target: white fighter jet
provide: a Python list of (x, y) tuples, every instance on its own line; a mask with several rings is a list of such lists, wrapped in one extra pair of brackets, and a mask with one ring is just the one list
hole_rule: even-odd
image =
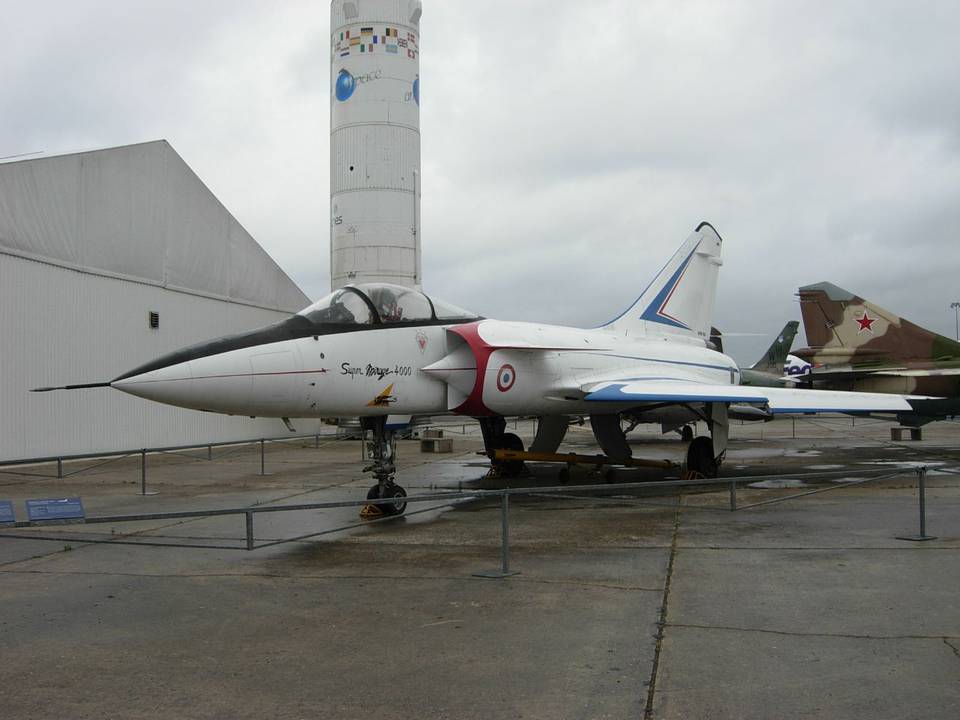
[(383, 284), (361, 284), (340, 288), (289, 319), (268, 327), (199, 344), (166, 355), (103, 384), (151, 400), (187, 408), (238, 415), (285, 418), (298, 417), (360, 417), (363, 427), (372, 432), (374, 484), (367, 497), (398, 500), (386, 510), (403, 512), (405, 492), (394, 480), (392, 431), (388, 417), (453, 413), (479, 420), (487, 449), (523, 449), (518, 437), (505, 432), (505, 416), (539, 416), (538, 431), (530, 450), (554, 452), (564, 437), (570, 416), (589, 416), (599, 446), (614, 462), (630, 457), (631, 451), (621, 427), (620, 415), (673, 428), (698, 419), (706, 422), (711, 432), (690, 442), (687, 455), (688, 468), (714, 477), (727, 447), (729, 407), (754, 409), (761, 414), (831, 412), (864, 414), (910, 412), (908, 398), (897, 395), (742, 386), (737, 362), (712, 348), (709, 338), (722, 241), (712, 225), (701, 223), (630, 307), (605, 325), (591, 329), (485, 319), (408, 287)]

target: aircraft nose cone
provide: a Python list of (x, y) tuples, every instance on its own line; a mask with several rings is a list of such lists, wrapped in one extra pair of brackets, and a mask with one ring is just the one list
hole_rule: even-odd
[(189, 387), (192, 376), (189, 363), (181, 363), (112, 381), (111, 386), (128, 394), (158, 402), (189, 407), (190, 392)]
[(231, 414), (252, 414), (248, 406), (252, 385), (251, 364), (245, 351), (233, 351), (169, 365), (116, 379), (111, 384), (115, 389), (146, 399), (180, 407)]

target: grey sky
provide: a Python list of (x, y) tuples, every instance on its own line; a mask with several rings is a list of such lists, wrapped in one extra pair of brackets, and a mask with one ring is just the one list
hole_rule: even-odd
[[(960, 55), (955, 51), (960, 5), (952, 2), (612, 2), (424, 0), (421, 40), (424, 282), (427, 291), (493, 317), (593, 325), (622, 311), (700, 220), (711, 221), (726, 241), (715, 323), (729, 332), (773, 333), (800, 314), (793, 295), (798, 285), (828, 280), (944, 334), (952, 335), (960, 260), (953, 228), (960, 226), (960, 93)], [(262, 245), (313, 298), (328, 286), (329, 5), (325, 2), (101, 2), (1, 2), (5, 26), (0, 51), (0, 156), (39, 150), (58, 152), (166, 138)], [(731, 338), (727, 347), (741, 361), (753, 360), (771, 338)]]

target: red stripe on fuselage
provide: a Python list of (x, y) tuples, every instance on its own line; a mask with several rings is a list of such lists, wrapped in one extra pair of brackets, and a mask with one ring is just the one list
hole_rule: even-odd
[(457, 334), (465, 340), (473, 354), (476, 362), (476, 376), (473, 389), (465, 401), (452, 410), (456, 413), (476, 417), (494, 415), (496, 414), (485, 406), (482, 399), (485, 376), (490, 356), (495, 349), (486, 343), (479, 335), (478, 328), (481, 320), (463, 325), (450, 327), (449, 331)]
[[(324, 368), (317, 370), (283, 371), (268, 372), (224, 374), (169, 378), (164, 378), (149, 380), (138, 380), (137, 383), (156, 383), (188, 380), (215, 379), (242, 377), (273, 376), (280, 375), (317, 374), (324, 374), (329, 371)], [(131, 380), (138, 376), (133, 376), (129, 378), (123, 380)]]

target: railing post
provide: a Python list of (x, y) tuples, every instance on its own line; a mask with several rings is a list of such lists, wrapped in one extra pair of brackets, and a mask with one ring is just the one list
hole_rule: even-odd
[(62, 463), (62, 458), (57, 458), (57, 478), (62, 480), (63, 476)]
[(918, 481), (920, 525), (920, 537), (926, 537), (925, 520), (925, 477), (927, 470), (925, 466), (922, 466), (918, 471)]
[(319, 447), (319, 434), (316, 434), (315, 437), (315, 449), (318, 449)]
[(141, 495), (147, 495), (146, 484), (146, 449), (141, 449)]
[(252, 551), (254, 547), (253, 520), (253, 513), (248, 510), (245, 514), (246, 547), (247, 551)]
[(919, 535), (911, 536), (898, 536), (897, 539), (913, 541), (927, 541), (936, 539), (936, 536), (929, 536), (926, 534), (925, 511), (925, 477), (927, 473), (927, 466), (922, 466), (917, 468), (918, 482), (919, 510), (919, 517), (920, 531)]
[(505, 490), (501, 495), (501, 573), (505, 576), (509, 575), (509, 495)]
[(265, 443), (264, 439), (260, 439), (260, 474), (261, 476), (265, 475), (265, 452), (264, 447)]
[(207, 457), (208, 461), (212, 461), (212, 445), (208, 443), (207, 450), (208, 450)]
[(735, 512), (737, 509), (736, 484), (736, 480), (731, 478), (729, 496), (730, 510)]
[(502, 578), (518, 574), (518, 573), (509, 569), (509, 493), (507, 489), (503, 489), (500, 494), (501, 504), (501, 565), (499, 570), (476, 572), (473, 576), (489, 578)]

